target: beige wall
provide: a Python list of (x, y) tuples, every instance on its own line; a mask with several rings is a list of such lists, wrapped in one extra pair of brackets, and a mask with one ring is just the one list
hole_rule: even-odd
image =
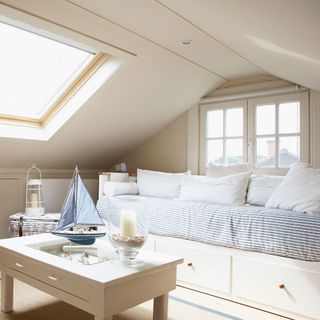
[[(28, 169), (16, 169), (0, 168), (0, 238), (8, 237), (9, 220), (9, 216), (14, 213), (20, 212), (24, 212), (25, 208), (26, 173)], [(43, 186), (43, 190), (46, 212), (59, 212), (65, 197), (73, 172), (73, 170), (66, 170), (42, 169)], [(95, 170), (81, 170), (81, 177), (84, 179), (88, 189), (94, 199), (97, 200), (98, 184), (98, 172)]]
[[(198, 162), (199, 158), (198, 151), (198, 107), (195, 106), (190, 109), (146, 143), (126, 156), (122, 161), (127, 163), (130, 172), (134, 172), (138, 168), (171, 172), (180, 172), (192, 169), (193, 174), (198, 174)], [(212, 97), (258, 90), (285, 87), (292, 83), (269, 76), (248, 78), (246, 79), (229, 81), (216, 90), (210, 93), (207, 97)], [(311, 90), (310, 97), (310, 163), (316, 168), (320, 168), (320, 150), (319, 146), (320, 128), (320, 92)]]
[(181, 172), (187, 170), (187, 113), (185, 113), (177, 119), (150, 140), (132, 152), (121, 161), (127, 163), (129, 172), (135, 172), (137, 168), (171, 172)]

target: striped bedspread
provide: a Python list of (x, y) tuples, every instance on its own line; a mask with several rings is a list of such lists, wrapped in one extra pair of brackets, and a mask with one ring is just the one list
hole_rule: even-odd
[(142, 210), (147, 211), (149, 215), (149, 232), (153, 234), (175, 237), (212, 244), (287, 257), (309, 261), (320, 261), (320, 215), (311, 215), (291, 211), (254, 206), (230, 206), (200, 203), (160, 198), (144, 197), (123, 195), (108, 199), (103, 197), (98, 201), (97, 208), (105, 219), (110, 210), (132, 209), (138, 212)]

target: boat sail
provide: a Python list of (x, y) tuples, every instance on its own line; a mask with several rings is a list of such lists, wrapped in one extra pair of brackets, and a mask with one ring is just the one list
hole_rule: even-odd
[(83, 181), (80, 176), (78, 168), (76, 166), (61, 213), (61, 217), (59, 221), (57, 229), (52, 233), (56, 235), (64, 237), (78, 244), (90, 244), (94, 243), (96, 237), (104, 236), (106, 233), (97, 231), (97, 227), (105, 225)]

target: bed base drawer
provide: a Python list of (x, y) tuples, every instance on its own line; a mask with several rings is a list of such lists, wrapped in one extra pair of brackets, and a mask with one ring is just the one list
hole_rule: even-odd
[(178, 266), (177, 273), (177, 280), (182, 284), (186, 284), (190, 287), (198, 287), (229, 295), (231, 291), (230, 274), (231, 276), (231, 256), (226, 254), (219, 253), (212, 250), (190, 248), (190, 247), (166, 241), (158, 240), (156, 246), (156, 250), (160, 252), (176, 255), (178, 254), (184, 258), (184, 263)]
[(320, 273), (309, 271), (311, 270), (303, 270), (277, 264), (263, 262), (241, 257), (234, 257), (233, 263), (234, 295), (235, 297), (258, 303), (305, 316), (316, 319), (320, 318)]

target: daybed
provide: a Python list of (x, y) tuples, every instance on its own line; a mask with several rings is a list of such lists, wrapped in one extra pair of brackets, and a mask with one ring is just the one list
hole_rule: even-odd
[(97, 207), (105, 217), (110, 210), (132, 209), (136, 211), (147, 211), (149, 215), (149, 238), (147, 248), (184, 257), (185, 263), (178, 271), (177, 277), (180, 285), (246, 304), (296, 319), (320, 319), (320, 215), (281, 209), (267, 208), (263, 206), (215, 204), (204, 202), (134, 195), (122, 195), (107, 197), (101, 192)]

